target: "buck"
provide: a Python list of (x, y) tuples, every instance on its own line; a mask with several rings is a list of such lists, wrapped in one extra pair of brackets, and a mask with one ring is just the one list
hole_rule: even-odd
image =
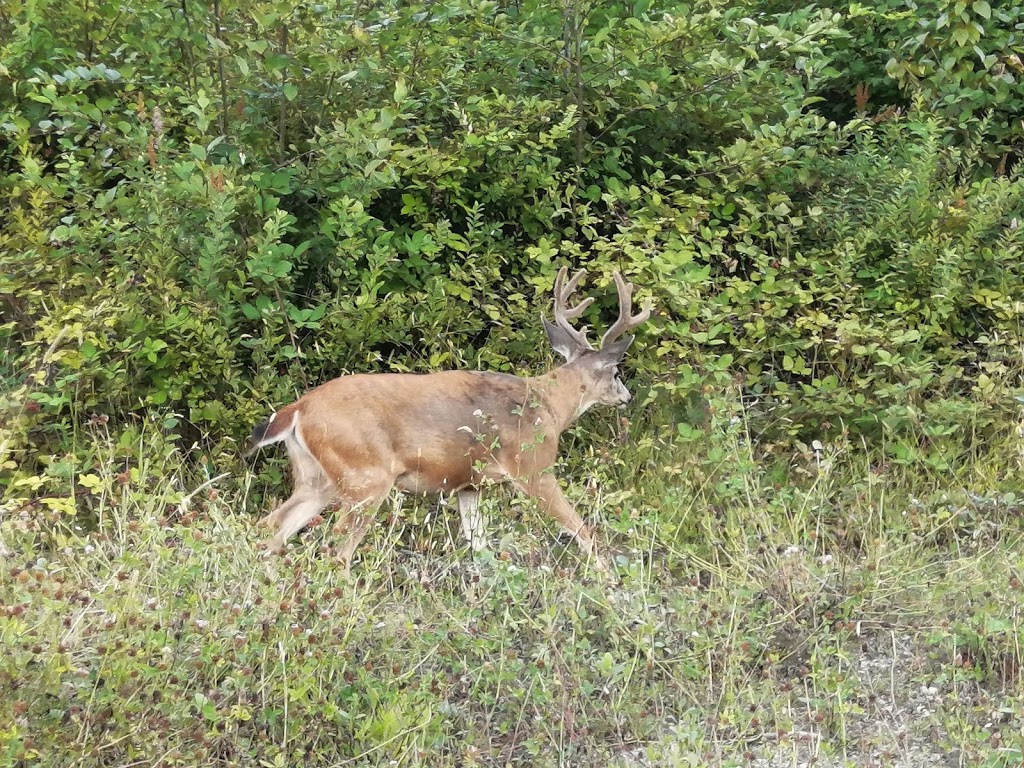
[(356, 374), (339, 377), (312, 390), (254, 429), (252, 450), (283, 441), (290, 459), (294, 484), (293, 495), (260, 522), (274, 532), (263, 546), (276, 553), (329, 504), (339, 508), (340, 517), (333, 531), (349, 533), (340, 553), (346, 573), (358, 546), (376, 518), (376, 509), (394, 488), (415, 493), (457, 493), (462, 530), (473, 550), (485, 547), (483, 518), (479, 510), (479, 488), (490, 481), (507, 482), (532, 498), (571, 536), (599, 570), (606, 567), (595, 549), (592, 533), (563, 493), (553, 472), (560, 436), (575, 419), (593, 405), (625, 406), (633, 398), (621, 380), (619, 367), (634, 338), (628, 334), (650, 317), (651, 305), (632, 315), (632, 285), (615, 272), (620, 313), (595, 350), (586, 337), (586, 327), (575, 328), (572, 323), (594, 300), (588, 297), (572, 307), (569, 301), (585, 273), (581, 270), (568, 281), (565, 267), (558, 272), (554, 287), (554, 323), (543, 320), (551, 345), (567, 362), (541, 376), (530, 378), (482, 371), (450, 371), (421, 374)]

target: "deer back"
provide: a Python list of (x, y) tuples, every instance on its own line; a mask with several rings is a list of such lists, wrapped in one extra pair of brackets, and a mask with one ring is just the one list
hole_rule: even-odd
[(427, 492), (450, 491), (479, 482), (486, 477), (515, 477), (533, 474), (550, 466), (555, 460), (561, 425), (544, 386), (531, 386), (532, 380), (505, 374), (473, 371), (451, 371), (426, 374), (360, 374), (340, 377), (310, 391), (292, 405), (278, 412), (267, 426), (258, 428), (254, 438), (262, 445), (292, 436), (324, 467), (343, 465), (352, 472), (381, 466), (396, 477), (396, 485), (402, 489)]

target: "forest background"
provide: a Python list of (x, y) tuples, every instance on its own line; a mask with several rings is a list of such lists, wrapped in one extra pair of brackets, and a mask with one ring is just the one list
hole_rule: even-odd
[[(1024, 179), (1024, 10), (1016, 3), (888, 0), (871, 3), (694, 2), (357, 2), (37, 2), (0, 6), (0, 491), (0, 642), (0, 757), (16, 765), (510, 765), (772, 765), (813, 758), (833, 764), (1020, 764), (1024, 707), (1020, 615), (1024, 336)], [(621, 269), (657, 307), (628, 358), (635, 403), (626, 414), (594, 411), (567, 435), (562, 452), (568, 493), (597, 525), (618, 566), (613, 586), (596, 579), (529, 504), (499, 493), (487, 500), (493, 554), (470, 558), (443, 506), (411, 499), (391, 505), (350, 583), (339, 576), (324, 527), (312, 529), (284, 560), (261, 560), (251, 522), (288, 488), (282, 457), (240, 458), (252, 425), (311, 386), (345, 372), (476, 368), (531, 374), (550, 364), (540, 320), (560, 265), (587, 267), (596, 327), (615, 317), (611, 272)]]

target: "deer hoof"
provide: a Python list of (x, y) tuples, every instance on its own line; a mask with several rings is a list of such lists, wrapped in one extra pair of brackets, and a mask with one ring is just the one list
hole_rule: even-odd
[(595, 552), (592, 552), (587, 560), (588, 564), (595, 572), (606, 575), (615, 573), (611, 567), (608, 560)]
[(259, 548), (264, 550), (265, 555), (270, 556), (282, 554), (285, 550), (285, 544), (273, 538), (262, 541), (258, 546)]

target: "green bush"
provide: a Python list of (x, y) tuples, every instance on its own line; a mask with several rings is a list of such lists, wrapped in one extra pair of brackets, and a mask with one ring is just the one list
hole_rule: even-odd
[[(1001, 173), (1018, 160), (1024, 147), (1020, 140), (1020, 105), (1024, 95), (1024, 35), (1024, 7), (1017, 3), (991, 3), (986, 0), (883, 0), (870, 3), (824, 3), (818, 4), (844, 14), (841, 35), (837, 36), (832, 51), (835, 62), (842, 62), (841, 72), (816, 92), (828, 102), (823, 107), (826, 114), (844, 122), (859, 113), (909, 107), (915, 97), (955, 128), (946, 134), (947, 142), (974, 144), (982, 150), (982, 160)], [(792, 4), (767, 3), (767, 10), (787, 11)]]
[[(1003, 405), (1019, 374), (1012, 340), (1019, 338), (1019, 297), (1022, 287), (1020, 214), (1023, 188), (1019, 180), (985, 178), (970, 180), (971, 154), (946, 146), (948, 128), (938, 119), (916, 112), (909, 118), (874, 124), (858, 120), (840, 128), (814, 123), (820, 137), (813, 152), (787, 153), (786, 137), (764, 136), (756, 150), (743, 143), (724, 152), (721, 159), (744, 152), (743, 172), (717, 176), (718, 211), (701, 224), (693, 263), (683, 269), (696, 274), (695, 289), (683, 294), (690, 309), (679, 312), (689, 321), (668, 328), (676, 339), (714, 345), (743, 371), (750, 393), (759, 399), (765, 418), (796, 434), (829, 421), (862, 432), (878, 425), (906, 428), (927, 421), (926, 434), (938, 436), (976, 416), (986, 425)], [(766, 158), (774, 141), (785, 162), (755, 164), (751, 154)], [(963, 399), (966, 409), (948, 404), (946, 399)], [(747, 191), (756, 172), (757, 195)]]
[[(130, 15), (106, 5), (73, 9), (37, 3), (3, 17), (0, 185), (9, 212), (0, 228), (0, 292), (4, 309), (3, 483), (18, 499), (42, 492), (72, 497), (71, 479), (95, 461), (81, 436), (98, 424), (131, 441), (144, 424), (152, 437), (231, 467), (252, 422), (315, 383), (351, 370), (415, 370), (471, 366), (522, 372), (543, 367), (539, 322), (558, 265), (586, 265), (599, 300), (586, 319), (596, 325), (614, 311), (608, 276), (623, 269), (660, 307), (630, 358), (656, 419), (690, 420), (703, 392), (735, 383), (764, 439), (789, 441), (846, 430), (872, 438), (896, 435), (903, 451), (965, 429), (989, 429), (1017, 382), (1021, 181), (989, 177), (980, 161), (1004, 145), (972, 128), (972, 142), (956, 140), (966, 125), (925, 90), (911, 113), (829, 123), (820, 94), (849, 83), (843, 65), (853, 44), (875, 45), (857, 31), (867, 11), (806, 8), (774, 13), (771, 4), (697, 5), (478, 4), (457, 0), (446, 5), (378, 5), (358, 19), (331, 8), (272, 3), (175, 8), (145, 3)], [(995, 10), (983, 35), (995, 44), (1007, 35)], [(902, 12), (889, 10), (888, 22), (909, 24)]]

